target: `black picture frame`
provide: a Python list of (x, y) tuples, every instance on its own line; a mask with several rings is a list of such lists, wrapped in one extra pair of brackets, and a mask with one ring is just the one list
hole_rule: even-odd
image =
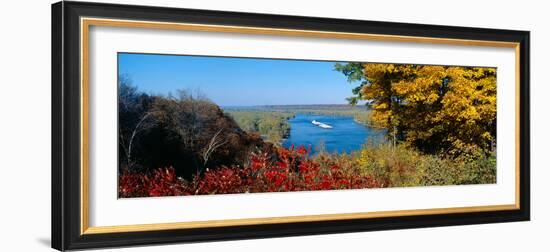
[[(52, 247), (59, 250), (66, 250), (165, 243), (242, 239), (382, 230), (519, 221), (528, 221), (530, 217), (530, 106), (529, 77), (529, 31), (521, 31), (430, 25), (290, 16), (157, 7), (77, 2), (63, 1), (52, 5), (52, 186), (51, 216), (52, 222)], [(81, 142), (80, 73), (80, 17), (91, 17), (207, 24), (341, 32), (474, 40), (486, 40), (519, 43), (520, 58), (519, 79), (519, 147), (519, 209), (509, 210), (404, 216), (342, 220), (299, 222), (271, 224), (129, 232), (121, 232), (98, 234), (81, 234), (81, 172), (79, 168), (82, 158), (80, 150)]]

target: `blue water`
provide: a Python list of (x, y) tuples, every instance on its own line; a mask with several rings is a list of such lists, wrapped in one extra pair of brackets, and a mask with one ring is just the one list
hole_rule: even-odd
[[(303, 145), (307, 147), (311, 145), (314, 153), (319, 150), (319, 145), (322, 141), (327, 152), (332, 153), (336, 152), (341, 153), (345, 152), (349, 153), (353, 151), (361, 149), (363, 144), (370, 140), (374, 143), (379, 143), (384, 141), (385, 134), (385, 130), (376, 129), (367, 127), (354, 121), (352, 117), (321, 115), (298, 114), (288, 121), (291, 127), (290, 136), (283, 141), (283, 146), (287, 148), (294, 144), (296, 146)], [(333, 129), (323, 129), (311, 123), (313, 120), (330, 125)]]

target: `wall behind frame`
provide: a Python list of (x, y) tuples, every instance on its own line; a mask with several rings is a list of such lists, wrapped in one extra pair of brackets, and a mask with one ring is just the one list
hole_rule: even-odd
[[(545, 233), (550, 225), (550, 205), (547, 194), (550, 190), (550, 184), (546, 180), (550, 175), (546, 151), (550, 136), (545, 129), (550, 128), (549, 105), (546, 97), (550, 90), (546, 74), (547, 58), (550, 54), (550, 32), (544, 21), (548, 20), (544, 1), (516, 1), (512, 2), (463, 0), (443, 4), (439, 1), (408, 1), (404, 0), (386, 1), (345, 0), (335, 1), (284, 0), (257, 1), (235, 0), (231, 1), (195, 0), (111, 0), (108, 2), (232, 11), (373, 20), (527, 30), (531, 30), (532, 165), (532, 221), (528, 222), (388, 231), (254, 240), (139, 247), (119, 249), (113, 251), (240, 251), (292, 251), (301, 250), (314, 251), (363, 250), (386, 251), (512, 251), (516, 250), (541, 251), (548, 247)], [(1, 235), (6, 238), (0, 244), (1, 251), (50, 251), (50, 105), (50, 1), (44, 0), (8, 1), (0, 11), (1, 37), (0, 56), (2, 97), (0, 101), (0, 166), (2, 170), (0, 177), (0, 190), (3, 199), (0, 213)]]

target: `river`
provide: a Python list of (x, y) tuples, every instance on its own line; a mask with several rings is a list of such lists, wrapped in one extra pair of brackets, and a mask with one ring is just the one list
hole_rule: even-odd
[[(311, 145), (314, 153), (318, 151), (320, 143), (324, 143), (324, 148), (327, 152), (332, 153), (336, 152), (341, 153), (345, 152), (348, 153), (360, 149), (364, 143), (370, 140), (374, 143), (378, 143), (384, 140), (385, 134), (385, 130), (370, 128), (354, 121), (353, 117), (341, 116), (322, 115), (300, 114), (296, 114), (296, 116), (288, 121), (291, 129), (289, 137), (283, 141), (283, 146), (288, 148), (292, 145), (298, 146), (301, 145), (307, 146)], [(332, 126), (332, 129), (325, 129), (311, 123), (314, 120)]]

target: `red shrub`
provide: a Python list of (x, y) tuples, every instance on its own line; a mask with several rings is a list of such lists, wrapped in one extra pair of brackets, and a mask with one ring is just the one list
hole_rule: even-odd
[(288, 148), (277, 148), (277, 160), (270, 160), (268, 153), (251, 153), (249, 163), (243, 167), (220, 167), (216, 169), (208, 169), (202, 174), (197, 174), (192, 181), (185, 181), (177, 178), (173, 168), (161, 168), (147, 174), (132, 173), (125, 171), (119, 176), (119, 197), (128, 197), (216, 194), (255, 192), (267, 192), (290, 191), (346, 189), (374, 188), (381, 187), (385, 184), (380, 183), (370, 176), (361, 176), (352, 170), (344, 168), (337, 160), (322, 156), (314, 160), (309, 155), (311, 148), (306, 149), (303, 145), (296, 149), (292, 146)]
[(239, 170), (226, 167), (223, 167), (218, 169), (206, 171), (203, 176), (197, 175), (195, 178), (195, 183), (198, 185), (196, 190), (193, 192), (196, 194), (219, 194), (236, 193), (240, 193), (245, 192), (245, 187), (242, 186), (246, 184), (246, 179), (243, 180)]
[(132, 173), (125, 169), (119, 177), (119, 197), (148, 197), (184, 195), (185, 188), (181, 182), (176, 176), (175, 169), (171, 167), (167, 168), (163, 168), (157, 169), (150, 173), (145, 174), (141, 173)]

